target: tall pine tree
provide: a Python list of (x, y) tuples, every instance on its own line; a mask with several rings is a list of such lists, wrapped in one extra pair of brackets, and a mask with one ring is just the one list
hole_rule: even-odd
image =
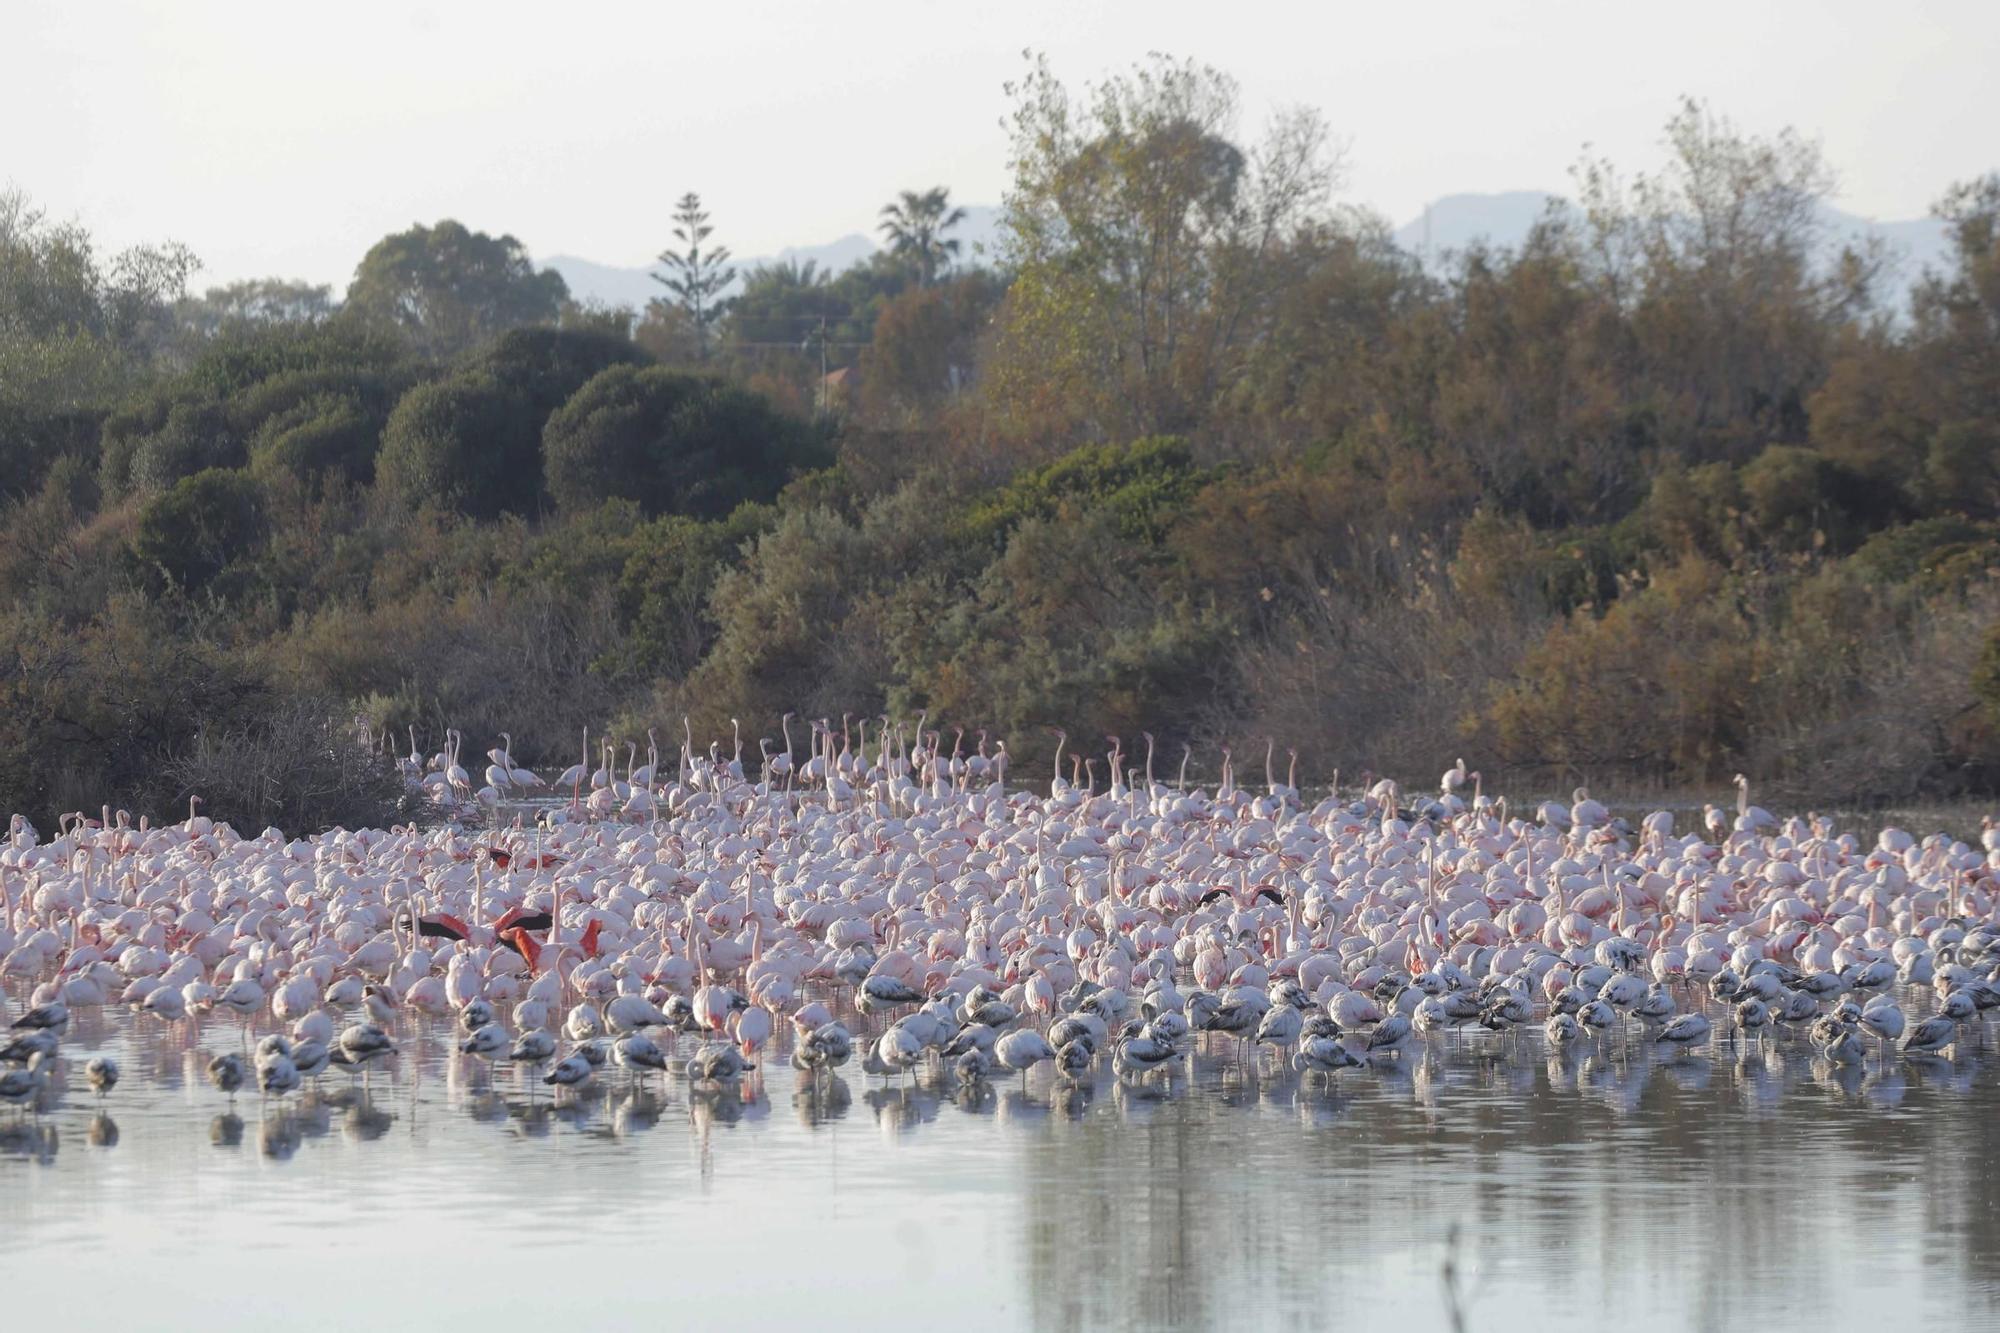
[(720, 295), (735, 277), (735, 269), (729, 265), (730, 251), (723, 245), (704, 250), (704, 243), (713, 231), (698, 194), (690, 191), (676, 203), (674, 235), (685, 249), (664, 251), (657, 258), (668, 272), (654, 274), (687, 313), (694, 329), (698, 359), (707, 359), (709, 328), (725, 309)]

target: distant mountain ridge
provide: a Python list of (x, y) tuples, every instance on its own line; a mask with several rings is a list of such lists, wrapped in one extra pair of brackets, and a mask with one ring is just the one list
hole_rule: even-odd
[[(1460, 193), (1442, 197), (1415, 218), (1396, 228), (1392, 236), (1399, 247), (1428, 261), (1481, 240), (1497, 247), (1513, 247), (1522, 242), (1535, 222), (1559, 196), (1544, 191), (1513, 191), (1498, 193)], [(1945, 223), (1933, 218), (1874, 221), (1827, 206), (1822, 210), (1829, 241), (1836, 245), (1851, 238), (1873, 237), (1885, 242), (1896, 262), (1894, 277), (1905, 286), (1916, 282), (1926, 267), (1941, 268), (1947, 264), (1950, 244)]]
[[(1517, 246), (1557, 196), (1545, 191), (1525, 190), (1493, 193), (1458, 193), (1440, 197), (1426, 211), (1393, 230), (1394, 241), (1403, 249), (1430, 261), (1481, 240), (1498, 247)], [(1876, 221), (1828, 207), (1825, 212), (1830, 240), (1871, 236), (1886, 242), (1896, 261), (1894, 280), (1907, 287), (1928, 267), (1944, 267), (1950, 245), (1945, 225), (1934, 218)], [(561, 273), (574, 298), (640, 309), (665, 290), (652, 276), (658, 266), (620, 267), (570, 255), (552, 255), (538, 262)], [(834, 275), (868, 259), (882, 247), (875, 236), (855, 232), (825, 243), (781, 249), (776, 255), (735, 259), (739, 278), (760, 265), (810, 261)], [(966, 220), (949, 234), (963, 241), (965, 257), (992, 260), (999, 247), (1002, 209), (988, 205), (968, 205)]]

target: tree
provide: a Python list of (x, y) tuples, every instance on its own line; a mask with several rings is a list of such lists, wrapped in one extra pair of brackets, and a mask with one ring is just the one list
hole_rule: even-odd
[(421, 355), (440, 360), (451, 358), (510, 328), (555, 322), (568, 292), (562, 277), (552, 270), (536, 271), (521, 243), (510, 235), (494, 237), (447, 218), (434, 227), (416, 226), (378, 241), (363, 258), (348, 289), (342, 313), (347, 318), (402, 333)]
[(956, 259), (963, 243), (956, 238), (946, 238), (943, 234), (963, 221), (967, 214), (965, 208), (948, 206), (948, 189), (940, 186), (923, 192), (904, 190), (897, 201), (883, 207), (878, 228), (888, 241), (892, 252), (910, 263), (917, 273), (919, 285), (928, 286), (940, 271)]
[(773, 499), (802, 457), (800, 426), (780, 416), (764, 398), (711, 377), (663, 367), (614, 366), (594, 378), (548, 419), (543, 448), (548, 492), (565, 511), (588, 509), (614, 497), (635, 500), (647, 514), (677, 513), (720, 518), (744, 501)]
[(807, 332), (823, 321), (836, 327), (851, 314), (850, 303), (833, 286), (831, 273), (819, 267), (817, 261), (809, 259), (757, 265), (745, 274), (740, 293), (731, 301), (729, 316), (731, 341), (746, 344), (779, 344), (791, 349), (802, 345)]
[(1824, 378), (1834, 332), (1870, 311), (1882, 257), (1866, 247), (1828, 254), (1823, 209), (1837, 182), (1818, 145), (1788, 128), (1769, 138), (1748, 135), (1701, 103), (1688, 98), (1666, 125), (1666, 167), (1625, 180), (1606, 162), (1585, 159), (1574, 171), (1582, 215), (1582, 270), (1627, 323), (1638, 380), (1631, 393), (1654, 398), (1661, 433), (1705, 459), (1744, 461), (1771, 441), (1798, 443), (1806, 430), (1805, 401)]
[(103, 334), (103, 313), (99, 299), (100, 278), (91, 235), (78, 223), (53, 223), (21, 191), (10, 189), (0, 192), (0, 336), (38, 338), (78, 332)]
[(852, 363), (855, 349), (868, 341), (876, 286), (861, 265), (835, 276), (809, 259), (758, 265), (744, 274), (741, 289), (730, 302), (725, 331), (731, 370), (737, 378), (755, 375), (782, 383), (789, 395), (804, 403), (813, 399), (823, 372)]
[(367, 476), (381, 424), (409, 379), (397, 341), (343, 325), (282, 323), (230, 326), (197, 347), (193, 361), (176, 375), (159, 379), (105, 420), (101, 436), (100, 475), (106, 495), (117, 496), (134, 486), (156, 490), (205, 467), (241, 467), (268, 418), (293, 412), (309, 399), (331, 394), (353, 401), (368, 424), (360, 426), (350, 415), (334, 442), (326, 433), (334, 413), (309, 413), (321, 423), (310, 446), (303, 437), (286, 451), (285, 470), (337, 468), (355, 477)]
[(646, 306), (634, 328), (632, 336), (634, 344), (655, 361), (667, 364), (682, 364), (699, 360), (699, 348), (694, 322), (689, 312), (681, 306), (662, 299), (652, 299)]
[(1022, 82), (1011, 84), (1014, 182), (1006, 197), (1007, 252), (1018, 273), (1002, 316), (997, 368), (989, 380), (1006, 409), (1016, 400), (1038, 417), (1051, 393), (1070, 401), (1077, 425), (1105, 436), (1179, 429), (1193, 423), (1233, 367), (1235, 354), (1255, 341), (1272, 301), (1284, 288), (1278, 254), (1295, 234), (1318, 219), (1335, 177), (1324, 128), (1314, 112), (1299, 110), (1280, 115), (1263, 144), (1247, 149), (1232, 138), (1238, 101), (1236, 83), (1211, 67), (1155, 56), (1150, 64), (1088, 90), (1087, 101), (1076, 102), (1040, 58)]
[(481, 518), (533, 514), (542, 497), (541, 434), (549, 416), (605, 368), (641, 362), (639, 351), (626, 339), (601, 331), (526, 328), (508, 331), (464, 363), (454, 376), (412, 389), (396, 406), (384, 430), (377, 472), (382, 491), (412, 508), (434, 505)]
[(188, 248), (174, 243), (133, 247), (101, 263), (89, 232), (77, 223), (53, 223), (18, 190), (0, 189), (0, 399), (38, 411), (66, 412), (107, 403), (173, 345), (173, 307), (184, 295), (187, 278), (200, 265)]
[(176, 311), (181, 326), (202, 337), (214, 337), (224, 331), (279, 324), (320, 324), (330, 317), (334, 308), (331, 286), (275, 278), (242, 280), (222, 287), (209, 288), (201, 298), (182, 299)]
[(420, 385), (404, 395), (387, 422), (376, 464), (378, 489), (413, 509), (428, 505), (486, 519), (505, 512), (532, 514), (540, 493), (536, 430), (524, 395), (486, 371), (470, 370), (446, 379)]
[(611, 366), (643, 364), (645, 358), (629, 339), (610, 331), (594, 328), (570, 329), (531, 328), (509, 331), (481, 352), (471, 364), (522, 395), (528, 403), (533, 431), (538, 437), (548, 417), (590, 380)]
[(188, 279), (201, 267), (198, 258), (184, 245), (172, 242), (132, 247), (115, 255), (108, 269), (102, 295), (109, 337), (139, 363), (150, 364), (175, 346), (177, 328), (174, 310), (185, 297)]
[(976, 271), (935, 285), (911, 288), (884, 305), (876, 321), (870, 345), (863, 354), (862, 395), (869, 416), (884, 424), (893, 424), (900, 418), (921, 419), (969, 385), (978, 345), (1002, 290), (988, 275)]
[(1954, 186), (1934, 210), (1947, 225), (1953, 244), (1953, 268), (1942, 274), (1927, 274), (1913, 302), (1918, 356), (1928, 383), (1927, 404), (1939, 423), (1931, 443), (1926, 466), (1933, 493), (1950, 506), (1975, 515), (2000, 515), (2000, 322), (2000, 172)]
[(729, 248), (718, 245), (704, 252), (703, 244), (714, 231), (698, 194), (690, 191), (676, 203), (674, 236), (686, 247), (684, 251), (662, 251), (657, 260), (669, 270), (666, 274), (654, 273), (654, 278), (665, 286), (691, 318), (695, 337), (697, 359), (705, 360), (708, 352), (708, 329), (725, 310), (721, 295), (735, 277), (735, 268), (728, 266)]
[(1413, 257), (1398, 247), (1385, 221), (1364, 217), (1351, 224), (1311, 228), (1288, 246), (1284, 259), (1293, 272), (1274, 301), (1269, 330), (1250, 351), (1227, 397), (1243, 431), (1265, 433), (1268, 444), (1294, 447), (1339, 438), (1376, 415), (1385, 404), (1389, 370), (1397, 358), (1392, 331), (1408, 343), (1436, 289)]
[(637, 312), (629, 305), (608, 303), (597, 298), (581, 300), (564, 300), (559, 317), (559, 327), (567, 332), (588, 332), (611, 335), (629, 342), (633, 335), (633, 327), (638, 318)]

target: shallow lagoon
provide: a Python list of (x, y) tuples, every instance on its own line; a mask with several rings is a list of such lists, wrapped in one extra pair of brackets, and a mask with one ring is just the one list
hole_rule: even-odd
[[(10, 1275), (9, 1324), (27, 1328), (441, 1327), (634, 1326), (641, 1320), (825, 1328), (937, 1319), (965, 1328), (1444, 1327), (1450, 1320), (1442, 1269), (1454, 1260), (1466, 1327), (1480, 1330), (1617, 1324), (1626, 1329), (1852, 1326), (1887, 1320), (1985, 1326), (2000, 1320), (2000, 1062), (1976, 1050), (1963, 1058), (1830, 1069), (1802, 1041), (1717, 1047), (1704, 1058), (1664, 1058), (1642, 1041), (1551, 1060), (1538, 1033), (1459, 1033), (1334, 1081), (1246, 1071), (1218, 1038), (1165, 1086), (1058, 1082), (1047, 1067), (963, 1093), (945, 1076), (885, 1085), (851, 1066), (814, 1092), (778, 1057), (734, 1096), (694, 1095), (683, 1077), (636, 1088), (615, 1071), (555, 1100), (525, 1073), (456, 1054), (446, 1024), (405, 1019), (400, 1062), (375, 1069), (366, 1092), (338, 1075), (283, 1105), (220, 1095), (184, 1038), (117, 1011), (79, 1014), (63, 1044), (69, 1078), (39, 1119), (0, 1111), (0, 1263)], [(81, 1081), (81, 1061), (96, 1049), (115, 1055), (126, 1076), (101, 1109)], [(236, 1047), (237, 1026), (217, 1020), (200, 1034), (203, 1051)]]

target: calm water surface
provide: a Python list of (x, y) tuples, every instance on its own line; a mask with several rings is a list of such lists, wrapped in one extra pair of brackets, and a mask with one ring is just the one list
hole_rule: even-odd
[[(234, 1024), (212, 1022), (196, 1049), (152, 1023), (113, 1012), (79, 1015), (63, 1045), (69, 1080), (39, 1120), (0, 1110), (0, 1259), (9, 1329), (440, 1328), (710, 1326), (834, 1328), (945, 1321), (959, 1328), (1449, 1327), (1443, 1265), (1453, 1260), (1468, 1329), (1680, 1328), (2000, 1327), (2000, 1062), (1989, 1055), (1831, 1071), (1801, 1041), (1667, 1060), (1642, 1044), (1551, 1060), (1537, 1034), (1463, 1034), (1323, 1085), (1291, 1075), (1247, 1076), (1220, 1043), (1166, 1088), (1059, 1084), (1046, 1067), (963, 1095), (946, 1079), (885, 1086), (853, 1067), (815, 1093), (777, 1057), (735, 1097), (692, 1095), (684, 1078), (634, 1087), (615, 1070), (555, 1101), (521, 1072), (455, 1054), (444, 1023), (407, 1022), (400, 1065), (377, 1068), (368, 1093), (331, 1074), (319, 1095), (231, 1104), (205, 1081), (206, 1053), (238, 1046)], [(101, 1108), (82, 1082), (81, 1060), (100, 1049), (120, 1060), (126, 1079)]]

